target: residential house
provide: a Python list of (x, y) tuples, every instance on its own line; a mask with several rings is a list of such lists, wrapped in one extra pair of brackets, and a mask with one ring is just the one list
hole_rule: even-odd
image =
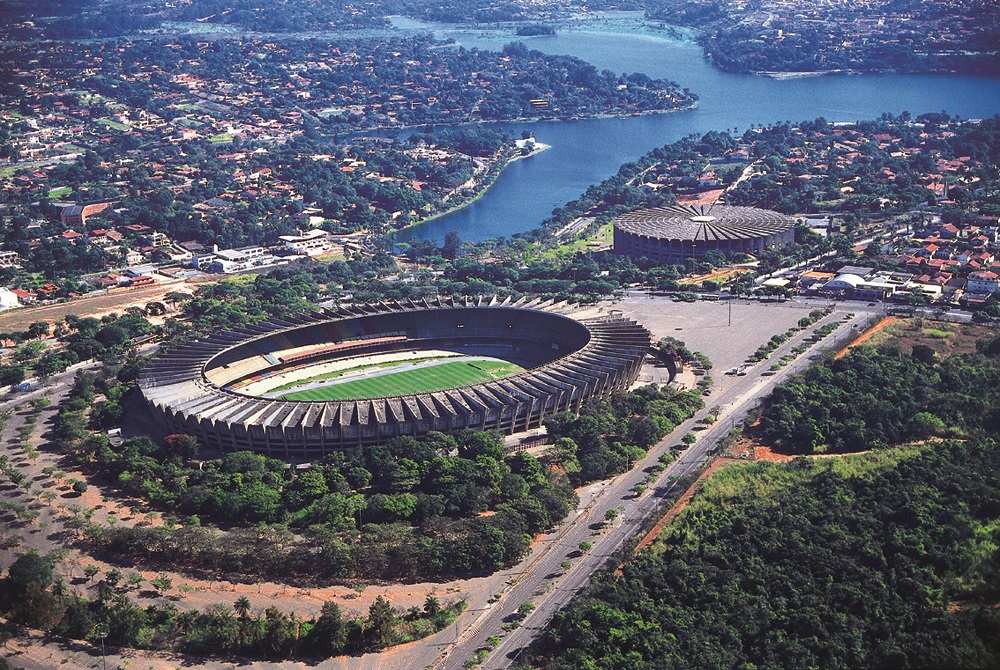
[(997, 292), (1000, 275), (991, 271), (977, 271), (969, 274), (966, 283), (966, 291), (971, 293), (990, 294)]

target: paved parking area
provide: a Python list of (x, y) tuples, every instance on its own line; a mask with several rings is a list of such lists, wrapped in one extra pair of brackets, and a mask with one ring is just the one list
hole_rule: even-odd
[[(753, 352), (773, 335), (785, 332), (811, 311), (820, 308), (818, 305), (789, 301), (782, 303), (763, 303), (755, 301), (733, 301), (730, 320), (730, 305), (724, 301), (674, 302), (668, 297), (649, 297), (643, 294), (629, 297), (608, 307), (612, 309), (620, 309), (625, 315), (634, 319), (651, 331), (654, 342), (669, 335), (682, 341), (693, 351), (700, 351), (709, 357), (718, 373), (741, 364)], [(845, 313), (857, 305), (837, 303), (835, 312)]]

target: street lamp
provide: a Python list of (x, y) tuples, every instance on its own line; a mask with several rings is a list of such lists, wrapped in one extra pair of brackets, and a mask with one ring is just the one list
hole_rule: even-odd
[(107, 624), (100, 623), (94, 626), (94, 636), (101, 640), (102, 659), (103, 669), (107, 670), (106, 661), (104, 640), (108, 636), (109, 632)]

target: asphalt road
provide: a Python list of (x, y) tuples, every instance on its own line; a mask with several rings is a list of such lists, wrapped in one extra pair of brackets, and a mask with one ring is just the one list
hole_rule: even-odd
[[(723, 375), (724, 369), (715, 369), (716, 383), (704, 409), (651, 449), (647, 457), (628, 472), (609, 481), (595, 483), (580, 491), (580, 505), (559, 527), (536, 542), (532, 554), (520, 564), (485, 581), (482, 587), (468, 593), (470, 607), (453, 626), (425, 639), (376, 654), (333, 658), (309, 665), (326, 670), (373, 670), (377, 668), (461, 668), (494, 634), (503, 638), (481, 667), (490, 669), (509, 667), (563, 606), (590, 581), (592, 574), (605, 566), (607, 559), (651, 520), (665, 511), (667, 497), (681, 486), (674, 480), (699, 472), (711, 457), (709, 451), (780, 381), (808, 365), (810, 356), (822, 348), (856, 335), (865, 321), (877, 316), (879, 309), (840, 305), (855, 310), (857, 315), (775, 375), (764, 375), (772, 362), (785, 355), (820, 325), (845, 317), (840, 310), (786, 341), (768, 360), (755, 366), (743, 377)], [(715, 425), (699, 432), (697, 440), (637, 498), (632, 489), (646, 478), (646, 470), (700, 421), (713, 406), (721, 410)], [(5, 402), (21, 402), (36, 395), (53, 396), (65, 392), (76, 370), (53, 377), (45, 387), (0, 399), (0, 408)], [(160, 668), (192, 663), (192, 659), (141, 652), (127, 652), (133, 662)], [(518, 606), (529, 600), (538, 608), (523, 621), (520, 627), (505, 633), (500, 626), (515, 619)], [(770, 329), (757, 321), (740, 324), (752, 332), (763, 329), (770, 333), (780, 331), (786, 317), (777, 318), (779, 312), (768, 312)], [(686, 329), (684, 335), (727, 345), (718, 328)], [(14, 663), (30, 668), (44, 668), (49, 661), (19, 656)], [(225, 659), (199, 659), (192, 664), (210, 668), (232, 667)], [(605, 515), (610, 508), (620, 510), (616, 520), (605, 527)], [(80, 667), (94, 667), (95, 656), (80, 656)], [(246, 667), (276, 667), (265, 661), (248, 661)], [(593, 543), (588, 551), (580, 552), (578, 547), (583, 540)], [(125, 657), (109, 654), (109, 667)], [(283, 662), (280, 667), (304, 667), (298, 662)], [(566, 571), (560, 565), (566, 560), (572, 564)]]
[[(469, 626), (434, 659), (427, 652), (415, 656), (407, 667), (459, 668), (480, 649), (486, 647), (488, 637), (499, 634), (504, 638), (481, 667), (489, 670), (510, 667), (519, 655), (548, 624), (555, 613), (588, 584), (592, 575), (657, 512), (665, 511), (664, 498), (680, 485), (675, 480), (700, 472), (711, 457), (709, 453), (734, 425), (742, 420), (774, 386), (790, 375), (805, 368), (818, 348), (855, 336), (871, 315), (861, 312), (843, 324), (828, 337), (774, 375), (764, 376), (770, 362), (759, 363), (744, 377), (724, 377), (706, 403), (706, 407), (652, 448), (646, 458), (630, 471), (611, 480), (590, 486), (581, 497), (581, 505), (563, 525), (537, 546), (529, 563), (498, 601), (491, 606), (481, 603), (471, 603), (473, 620)], [(721, 412), (713, 426), (698, 433), (698, 441), (679, 456), (642, 495), (635, 497), (631, 490), (645, 479), (647, 467), (651, 466), (703, 418), (711, 407), (719, 407)], [(835, 312), (806, 331), (788, 340), (773, 353), (769, 361), (777, 360), (802, 341), (804, 335), (831, 321), (843, 318), (844, 314)], [(519, 603), (532, 601), (537, 607), (517, 628), (505, 634), (501, 628), (504, 622), (516, 619)], [(607, 510), (619, 509), (619, 516), (607, 529), (597, 530), (597, 524), (603, 524)], [(593, 547), (579, 555), (578, 545), (585, 540), (591, 542)], [(565, 572), (559, 565), (567, 559), (573, 563)]]

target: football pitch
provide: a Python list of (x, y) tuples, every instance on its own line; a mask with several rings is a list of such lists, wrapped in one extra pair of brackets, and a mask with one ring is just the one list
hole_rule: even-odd
[(284, 394), (280, 399), (304, 401), (351, 400), (432, 392), (489, 381), (521, 372), (523, 368), (515, 364), (497, 360), (466, 360), (445, 362), (425, 367), (386, 373), (342, 383)]

